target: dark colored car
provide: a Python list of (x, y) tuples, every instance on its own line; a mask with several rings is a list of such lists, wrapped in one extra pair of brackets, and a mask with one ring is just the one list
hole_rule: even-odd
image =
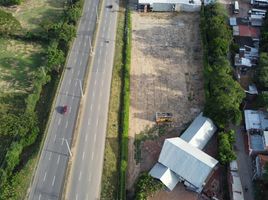
[(64, 105), (62, 108), (62, 114), (65, 114), (66, 113), (68, 109), (67, 105)]
[(108, 5), (107, 8), (111, 9), (112, 7), (113, 9), (113, 5)]

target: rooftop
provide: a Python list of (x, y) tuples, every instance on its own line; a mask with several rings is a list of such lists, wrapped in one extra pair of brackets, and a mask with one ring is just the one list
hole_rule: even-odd
[(245, 25), (239, 25), (237, 26), (233, 26), (233, 35), (235, 36), (250, 37), (255, 38), (259, 38), (260, 34), (260, 30), (257, 28)]
[(200, 148), (198, 149), (203, 149), (204, 147), (216, 131), (217, 129), (215, 125), (213, 123), (209, 118), (203, 116), (203, 113), (200, 113), (191, 124), (187, 129), (187, 130), (179, 137), (195, 147)]
[(246, 129), (247, 130), (264, 130), (268, 129), (268, 113), (260, 111), (254, 110), (244, 110), (245, 119)]
[(174, 172), (180, 177), (185, 180), (192, 185), (197, 188), (202, 188), (203, 184), (210, 173), (217, 164), (219, 162), (213, 158), (197, 148), (196, 148), (189, 144), (179, 137), (174, 138), (166, 139), (158, 160), (162, 164), (167, 167)]

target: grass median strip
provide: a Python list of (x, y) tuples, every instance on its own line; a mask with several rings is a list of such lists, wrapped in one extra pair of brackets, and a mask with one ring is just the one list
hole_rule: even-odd
[(124, 18), (125, 20), (124, 12), (125, 10), (121, 4), (121, 6), (118, 14), (117, 27), (117, 32), (116, 41), (114, 62), (112, 82), (111, 87), (110, 101), (109, 106), (108, 121), (107, 132), (105, 146), (104, 164), (103, 168), (102, 183), (101, 199), (116, 199), (117, 195), (118, 177), (118, 166), (119, 150), (118, 148), (119, 144), (118, 135), (119, 137), (120, 114), (121, 97), (122, 89), (122, 71), (124, 66), (123, 63), (122, 55), (124, 40), (123, 41), (124, 33)]

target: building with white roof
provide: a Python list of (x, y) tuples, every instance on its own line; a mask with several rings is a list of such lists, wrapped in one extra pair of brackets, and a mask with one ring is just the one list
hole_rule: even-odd
[(230, 177), (229, 175), (231, 187), (230, 195), (230, 199), (233, 200), (244, 200), (243, 190), (240, 178), (238, 171), (238, 167), (237, 162), (238, 161), (234, 160), (230, 163)]
[(213, 122), (208, 118), (203, 116), (203, 113), (200, 113), (191, 124), (187, 129), (180, 137), (181, 138), (190, 144), (202, 150), (207, 143), (211, 138), (213, 136), (217, 129)]
[(185, 131), (181, 137), (182, 138), (178, 137), (166, 139), (162, 148), (158, 161), (150, 171), (150, 175), (158, 179), (171, 191), (176, 186), (178, 182), (183, 182), (187, 188), (200, 193), (214, 170), (218, 162), (217, 160), (202, 151), (201, 151), (216, 131), (216, 127), (210, 119), (203, 117), (201, 113), (192, 123), (186, 131)]
[[(138, 0), (138, 4), (141, 5), (146, 5), (150, 7), (152, 11), (164, 12), (177, 11), (187, 11), (189, 12), (200, 11), (202, 2), (201, 0)], [(206, 5), (212, 2), (210, 1), (212, 0), (204, 0), (204, 4)]]
[(175, 187), (178, 182), (183, 181), (189, 186), (188, 188), (192, 190), (200, 193), (205, 185), (207, 179), (213, 171), (216, 166), (218, 161), (202, 151), (186, 142), (182, 139), (178, 137), (166, 139), (158, 160), (158, 163), (154, 166), (150, 172), (150, 175), (160, 180), (171, 190)]
[(261, 131), (268, 130), (268, 113), (257, 110), (244, 110), (244, 114), (245, 120), (246, 130), (248, 131), (252, 130), (256, 130)]

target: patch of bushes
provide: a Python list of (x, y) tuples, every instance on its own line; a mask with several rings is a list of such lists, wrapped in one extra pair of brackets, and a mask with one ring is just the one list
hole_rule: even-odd
[(219, 148), (218, 146), (219, 153), (219, 157), (220, 163), (224, 165), (227, 164), (236, 159), (236, 155), (233, 149), (233, 145), (235, 142), (235, 132), (232, 130), (231, 130), (227, 132), (220, 132), (218, 136), (219, 142)]
[(137, 181), (136, 185), (135, 186), (135, 200), (147, 200), (148, 197), (153, 195), (156, 192), (164, 188), (164, 185), (159, 181), (155, 179), (147, 173), (142, 173), (144, 174), (141, 174)]
[(218, 127), (223, 128), (231, 122), (239, 124), (242, 118), (240, 110), (240, 104), (245, 96), (244, 92), (238, 83), (233, 78), (232, 69), (228, 60), (229, 47), (232, 41), (232, 37), (230, 29), (227, 24), (227, 15), (223, 7), (220, 4), (216, 3), (205, 6), (202, 6), (201, 13), (201, 22), (200, 26), (204, 51), (204, 67), (205, 87), (206, 101), (204, 110), (204, 114), (212, 119), (216, 123)]
[(14, 17), (13, 17), (11, 13), (8, 13), (0, 9), (0, 36), (5, 36), (19, 34), (17, 33), (21, 30), (21, 26), (18, 20)]
[(128, 8), (126, 9), (125, 26), (124, 38), (123, 53), (123, 57), (122, 55), (124, 65), (123, 74), (124, 81), (123, 82), (123, 88), (122, 99), (123, 99), (121, 115), (121, 133), (119, 137), (120, 139), (120, 151), (119, 172), (119, 186), (118, 199), (122, 200), (126, 199), (126, 176), (128, 157), (128, 140), (129, 118), (129, 109), (130, 99), (129, 95), (130, 91), (130, 70), (131, 48), (131, 15), (129, 10)]
[(6, 6), (17, 5), (21, 4), (23, 1), (24, 0), (0, 0), (0, 5)]

